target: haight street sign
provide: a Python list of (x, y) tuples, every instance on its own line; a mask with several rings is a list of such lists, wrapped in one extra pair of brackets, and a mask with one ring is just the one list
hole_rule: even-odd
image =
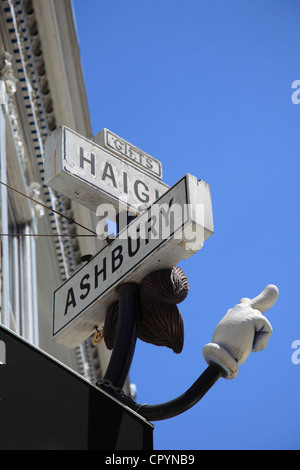
[(125, 204), (123, 209), (137, 216), (141, 211), (140, 206), (150, 205), (169, 189), (170, 187), (134, 165), (103, 148), (96, 143), (81, 136), (72, 130), (62, 126), (48, 136), (45, 146), (45, 183), (55, 190), (95, 211), (100, 204), (108, 203), (119, 209), (121, 203)]
[(127, 160), (146, 172), (160, 180), (162, 179), (162, 164), (156, 159), (131, 144), (125, 140), (121, 138), (109, 130), (105, 128), (94, 136), (93, 140), (100, 145), (105, 148)]
[(54, 292), (53, 329), (53, 340), (72, 348), (77, 346), (95, 332), (95, 327), (103, 323), (108, 306), (117, 299), (117, 288), (121, 283), (129, 281), (139, 283), (148, 274), (153, 271), (171, 267), (200, 250), (205, 240), (213, 234), (213, 222), (210, 189), (208, 184), (191, 175), (187, 174), (156, 202), (128, 225), (125, 229), (121, 231), (111, 243), (105, 247)]

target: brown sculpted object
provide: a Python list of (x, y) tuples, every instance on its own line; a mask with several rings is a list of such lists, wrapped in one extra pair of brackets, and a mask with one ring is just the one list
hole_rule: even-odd
[(143, 320), (138, 326), (137, 333), (138, 338), (145, 342), (153, 344), (157, 346), (165, 346), (172, 349), (177, 354), (181, 352), (183, 348), (184, 338), (184, 322), (176, 304), (165, 304), (157, 302), (148, 301), (142, 304)]
[(175, 266), (171, 269), (166, 269), (153, 272), (146, 276), (143, 280), (141, 286), (141, 298), (150, 299), (154, 301), (172, 304), (177, 304), (183, 301), (187, 297), (189, 289), (189, 285), (187, 277), (180, 267)]
[[(143, 341), (159, 346), (165, 346), (171, 348), (176, 354), (182, 351), (184, 340), (184, 322), (176, 304), (180, 303), (186, 298), (189, 288), (187, 277), (179, 267), (176, 266), (172, 268), (156, 271), (150, 274), (143, 279), (140, 287), (140, 314), (137, 320), (137, 337)], [(113, 349), (115, 339), (117, 330), (118, 316), (118, 302), (114, 302), (108, 309), (105, 321), (104, 330), (104, 337), (105, 343), (108, 349)]]

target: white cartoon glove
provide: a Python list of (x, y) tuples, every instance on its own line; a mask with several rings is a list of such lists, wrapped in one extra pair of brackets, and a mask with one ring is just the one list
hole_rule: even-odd
[(261, 314), (269, 309), (277, 300), (279, 292), (275, 285), (269, 284), (262, 293), (253, 299), (244, 298), (234, 307), (228, 310), (226, 314), (217, 326), (213, 335), (212, 342), (203, 347), (203, 357), (208, 364), (216, 363), (224, 369), (224, 377), (227, 379), (232, 379), (236, 377), (238, 373), (238, 366), (244, 363), (251, 352), (263, 350), (266, 346), (272, 331), (271, 323)]

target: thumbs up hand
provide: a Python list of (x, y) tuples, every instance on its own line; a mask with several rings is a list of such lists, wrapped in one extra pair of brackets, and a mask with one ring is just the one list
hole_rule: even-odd
[(266, 346), (272, 331), (271, 325), (267, 319), (262, 313), (269, 309), (277, 300), (279, 292), (275, 285), (269, 284), (262, 293), (253, 299), (244, 298), (234, 307), (228, 310), (226, 314), (217, 326), (213, 335), (212, 343), (208, 343), (203, 349), (203, 354), (205, 361), (209, 364), (217, 363), (224, 369), (224, 377), (227, 379), (232, 379), (236, 377), (238, 373), (238, 366), (244, 363), (251, 352), (263, 350)]

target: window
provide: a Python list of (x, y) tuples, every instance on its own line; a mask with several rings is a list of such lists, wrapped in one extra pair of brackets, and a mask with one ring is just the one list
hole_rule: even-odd
[(36, 266), (35, 257), (35, 242), (32, 230), (29, 223), (21, 225), (16, 222), (11, 201), (8, 198), (8, 263), (9, 269), (8, 276), (9, 280), (8, 284), (9, 294), (8, 293), (9, 302), (10, 322), (9, 327), (34, 344), (38, 345), (38, 323), (37, 300)]
[[(38, 346), (38, 325), (35, 248), (35, 240), (30, 222), (25, 224), (18, 223), (14, 199), (10, 197), (9, 191), (5, 185), (1, 184), (0, 189), (0, 303), (0, 320), (2, 324), (19, 334), (32, 343)], [(2, 106), (0, 104), (0, 182), (7, 183), (7, 163), (9, 158), (10, 170), (17, 181), (22, 181), (23, 176), (20, 170), (20, 165), (13, 135), (10, 140), (13, 144), (8, 152), (5, 128), (7, 123), (7, 129), (9, 134), (10, 125), (4, 114)], [(25, 200), (23, 205), (21, 200), (18, 213), (25, 212)]]

